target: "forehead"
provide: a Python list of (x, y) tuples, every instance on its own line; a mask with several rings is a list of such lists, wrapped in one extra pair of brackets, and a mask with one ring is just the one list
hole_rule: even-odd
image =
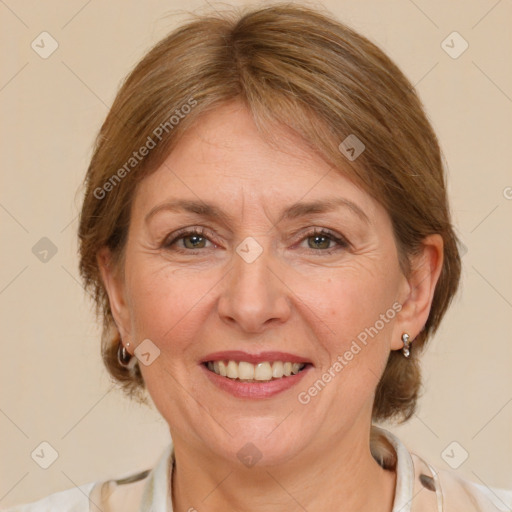
[(238, 208), (236, 200), (248, 202), (248, 207), (269, 206), (278, 209), (301, 200), (310, 202), (341, 197), (351, 200), (371, 216), (378, 206), (372, 198), (339, 170), (333, 167), (308, 147), (302, 139), (286, 127), (275, 125), (272, 129), (272, 144), (259, 132), (250, 113), (242, 104), (235, 102), (218, 108), (204, 115), (186, 132), (161, 166), (140, 183), (135, 200), (137, 209), (150, 210), (158, 203), (169, 198), (179, 198), (198, 201), (215, 201), (224, 208)]

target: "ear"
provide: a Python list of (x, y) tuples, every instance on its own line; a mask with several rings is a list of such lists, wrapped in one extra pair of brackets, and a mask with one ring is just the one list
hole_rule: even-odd
[(100, 271), (103, 283), (108, 295), (111, 311), (118, 330), (123, 340), (131, 340), (131, 324), (128, 304), (126, 299), (124, 279), (120, 270), (113, 263), (113, 258), (111, 252), (107, 247), (103, 247), (97, 254), (97, 261)]
[(409, 334), (411, 342), (415, 339), (425, 326), (429, 315), (436, 285), (442, 270), (443, 260), (443, 240), (440, 234), (434, 234), (427, 236), (423, 241), (419, 253), (410, 258), (410, 274), (404, 280), (404, 285), (400, 299), (401, 309), (397, 316), (391, 346), (393, 350), (403, 349), (403, 344), (401, 337), (403, 333)]

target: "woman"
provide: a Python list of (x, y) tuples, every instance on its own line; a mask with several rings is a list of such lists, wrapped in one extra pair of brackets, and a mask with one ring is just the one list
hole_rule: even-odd
[(236, 15), (202, 17), (177, 29), (147, 54), (125, 81), (99, 134), (86, 180), (87, 188), (80, 221), (80, 270), (87, 286), (93, 290), (104, 324), (102, 347), (106, 367), (127, 393), (142, 400), (145, 389), (168, 424), (173, 441), (153, 469), (125, 479), (91, 483), (12, 510), (216, 511), (220, 510), (475, 511), (507, 510), (512, 504), (512, 490), (490, 489), (433, 467), (406, 448), (396, 436), (372, 423), (393, 419), (405, 422), (414, 413), (420, 382), (419, 358), (426, 343), (438, 327), (456, 291), (460, 275), (460, 260), (449, 212), (439, 146), (415, 91), (397, 67), (372, 43), (336, 21), (306, 7), (280, 5)]

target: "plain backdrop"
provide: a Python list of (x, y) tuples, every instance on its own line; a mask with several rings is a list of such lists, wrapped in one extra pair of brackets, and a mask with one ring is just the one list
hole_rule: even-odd
[[(133, 404), (114, 388), (100, 360), (99, 328), (78, 276), (76, 232), (82, 181), (91, 155), (93, 142), (122, 80), (147, 50), (188, 17), (182, 9), (203, 12), (211, 9), (204, 1), (156, 1), (50, 1), (6, 0), (0, 2), (1, 76), (0, 80), (1, 158), (0, 216), (2, 246), (0, 272), (1, 342), (0, 403), (0, 507), (36, 499), (59, 490), (108, 477), (118, 477), (151, 467), (170, 440), (167, 426), (154, 409)], [(393, 58), (417, 88), (443, 147), (448, 173), (450, 199), (456, 228), (464, 244), (462, 289), (423, 359), (424, 391), (416, 414), (406, 425), (383, 425), (398, 435), (408, 447), (439, 469), (448, 469), (484, 485), (512, 488), (512, 268), (510, 264), (512, 205), (512, 77), (510, 62), (512, 5), (509, 0), (435, 1), (417, 0), (350, 0), (309, 3), (326, 8), (335, 16), (371, 39)], [(48, 448), (47, 442), (59, 455), (47, 470), (40, 467), (34, 454)], [(211, 3), (219, 11), (229, 4)]]

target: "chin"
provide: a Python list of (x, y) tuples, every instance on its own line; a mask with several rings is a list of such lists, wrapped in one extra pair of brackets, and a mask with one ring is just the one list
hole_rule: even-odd
[(228, 437), (226, 446), (219, 446), (216, 450), (215, 439), (210, 443), (212, 449), (223, 454), (228, 454), (231, 461), (250, 467), (256, 464), (260, 467), (286, 464), (304, 450), (305, 443), (303, 429), (296, 433), (290, 430), (289, 426), (280, 430), (282, 425), (277, 427), (278, 423), (273, 422), (273, 429), (267, 429), (268, 423), (263, 421), (263, 425), (253, 424), (251, 428), (246, 428), (238, 431), (238, 435), (233, 432), (233, 437)]

